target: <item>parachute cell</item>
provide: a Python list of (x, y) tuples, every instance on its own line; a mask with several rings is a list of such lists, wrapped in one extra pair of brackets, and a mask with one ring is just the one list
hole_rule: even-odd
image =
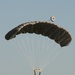
[(16, 35), (23, 33), (30, 33), (41, 34), (41, 35), (49, 37), (49, 38), (54, 40), (56, 43), (60, 44), (61, 47), (66, 46), (70, 43), (72, 39), (71, 36), (68, 31), (65, 30), (65, 29), (58, 26), (52, 23), (46, 22), (40, 22), (34, 21), (32, 22), (28, 22), (20, 25), (16, 27), (10, 31), (5, 35), (5, 39), (8, 40), (12, 39), (12, 38), (16, 37)]

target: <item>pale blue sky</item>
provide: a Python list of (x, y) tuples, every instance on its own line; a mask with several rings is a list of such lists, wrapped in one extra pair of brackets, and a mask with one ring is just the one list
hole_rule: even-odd
[(11, 42), (10, 47), (8, 42), (9, 41), (6, 41), (4, 37), (7, 32), (18, 25), (25, 22), (37, 20), (40, 21), (48, 21), (51, 15), (52, 17), (52, 15), (56, 16), (56, 19), (55, 24), (60, 25), (62, 27), (63, 27), (69, 31), (72, 36), (73, 39), (70, 45), (65, 48), (64, 50), (59, 53), (55, 60), (51, 63), (43, 70), (42, 75), (75, 75), (75, 48), (74, 50), (75, 46), (75, 0), (0, 0), (0, 75), (33, 75), (33, 71), (31, 67), (30, 68), (29, 64), (25, 58), (21, 56), (17, 53), (19, 51), (14, 50), (13, 46), (12, 48), (12, 44)]

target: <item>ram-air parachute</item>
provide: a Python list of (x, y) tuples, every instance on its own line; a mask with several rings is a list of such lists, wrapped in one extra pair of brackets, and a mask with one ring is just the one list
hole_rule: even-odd
[[(50, 57), (52, 58), (52, 53), (54, 53), (53, 48), (57, 49), (55, 47), (54, 45), (51, 49), (51, 45), (49, 45), (50, 41), (49, 43), (44, 42), (46, 43), (44, 44), (43, 45), (44, 41), (49, 41), (52, 40), (56, 41), (53, 43), (57, 42), (55, 43), (60, 45), (60, 47), (68, 46), (72, 39), (71, 36), (67, 30), (61, 27), (60, 27), (57, 25), (53, 23), (47, 22), (42, 22), (32, 21), (34, 22), (30, 22), (24, 23), (16, 27), (11, 30), (5, 35), (5, 39), (8, 40), (12, 40), (10, 39), (16, 38), (17, 35), (23, 34), (27, 35), (28, 32), (29, 35), (31, 34), (35, 34), (37, 35), (36, 38), (38, 35), (42, 35), (40, 37), (44, 36), (42, 37), (48, 37), (49, 39), (50, 40), (44, 39), (43, 38), (39, 40), (39, 37), (38, 37), (36, 42), (35, 37), (33, 40), (33, 37), (32, 38), (33, 42), (32, 40), (30, 43), (31, 37), (30, 35), (29, 37), (28, 35), (27, 40), (24, 42), (23, 40), (25, 49), (23, 50), (26, 50), (25, 53), (27, 56), (28, 58), (29, 56), (29, 61), (31, 60), (33, 64), (34, 71), (34, 75), (36, 75), (36, 72), (39, 72), (39, 75), (40, 75), (43, 67), (48, 64)], [(55, 18), (53, 17), (49, 18), (53, 21), (51, 22), (54, 22)], [(26, 41), (30, 40), (29, 41), (28, 48), (25, 46), (27, 46), (27, 42)], [(36, 65), (36, 61), (38, 65), (39, 63), (40, 65), (39, 67), (37, 66)], [(28, 37), (30, 38), (28, 40)], [(20, 41), (21, 41), (22, 40), (17, 40)], [(32, 47), (29, 46), (33, 45), (32, 46)], [(18, 42), (20, 43), (22, 42)], [(40, 43), (38, 43), (39, 41)], [(41, 42), (42, 44), (40, 44)], [(41, 63), (40, 61), (41, 59)], [(33, 35), (32, 36), (35, 36)], [(36, 46), (37, 45), (39, 46)]]
[(56, 43), (60, 44), (61, 47), (66, 46), (70, 43), (72, 39), (71, 36), (68, 31), (63, 28), (56, 25), (52, 23), (44, 22), (39, 22), (36, 21), (32, 22), (28, 22), (20, 25), (16, 27), (7, 33), (5, 37), (8, 41), (9, 40), (15, 37), (16, 37), (16, 35), (28, 33), (31, 33), (29, 34), (33, 33), (38, 34), (36, 35), (41, 34), (42, 36), (46, 36), (49, 37), (49, 38), (54, 40)]

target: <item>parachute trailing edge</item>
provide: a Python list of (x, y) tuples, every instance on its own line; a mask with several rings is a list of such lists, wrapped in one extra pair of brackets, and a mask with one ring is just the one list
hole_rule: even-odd
[(5, 35), (5, 39), (8, 40), (9, 40), (16, 37), (16, 35), (23, 33), (31, 33), (40, 34), (44, 36), (48, 36), (49, 38), (54, 40), (56, 43), (60, 44), (61, 47), (66, 46), (70, 43), (72, 39), (71, 36), (68, 31), (63, 28), (60, 27), (52, 23), (46, 22), (40, 22), (34, 21), (32, 22), (28, 22), (20, 25), (16, 27), (10, 31)]

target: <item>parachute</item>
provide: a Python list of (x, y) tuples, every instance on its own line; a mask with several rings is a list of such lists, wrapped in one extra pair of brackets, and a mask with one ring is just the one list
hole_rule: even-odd
[[(63, 46), (68, 46), (70, 43), (72, 39), (72, 38), (69, 32), (65, 29), (61, 27), (60, 27), (57, 25), (53, 23), (55, 19), (55, 17), (51, 17), (52, 23), (48, 22), (42, 22), (38, 21), (28, 22), (21, 24), (18, 26), (9, 31), (5, 36), (6, 41), (7, 40), (12, 40), (10, 39), (16, 38), (16, 36), (21, 34), (25, 34), (27, 35), (23, 35), (20, 40), (19, 38), (15, 39), (14, 39), (13, 44), (17, 44), (15, 46), (19, 45), (18, 46), (17, 48), (20, 48), (16, 50), (19, 50), (17, 51), (22, 50), (23, 53), (21, 54), (25, 54), (24, 55), (27, 59), (31, 65), (34, 70), (34, 75), (38, 74), (36, 73), (39, 72), (39, 75), (41, 75), (41, 73), (42, 69), (43, 69), (49, 64), (52, 59), (53, 61), (52, 57), (56, 55), (54, 54), (58, 51), (56, 50), (58, 45), (61, 47), (59, 48), (65, 47)], [(34, 35), (29, 35), (32, 34)]]
[(34, 22), (30, 22), (24, 23), (14, 28), (5, 35), (5, 39), (8, 40), (9, 40), (16, 37), (16, 35), (22, 34), (26, 33), (24, 34), (29, 33), (34, 33), (39, 35), (40, 33), (42, 36), (46, 36), (53, 40), (57, 43), (60, 44), (61, 48), (62, 47), (69, 45), (69, 43), (70, 43), (72, 39), (71, 36), (68, 31), (61, 27), (58, 27), (60, 26), (53, 24), (55, 23), (46, 22), (42, 22), (32, 21)]

